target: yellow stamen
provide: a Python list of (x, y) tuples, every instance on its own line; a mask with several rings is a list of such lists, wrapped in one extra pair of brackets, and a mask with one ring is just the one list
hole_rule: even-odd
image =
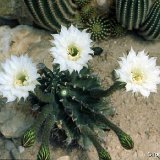
[(139, 84), (142, 83), (142, 82), (144, 78), (143, 72), (138, 69), (134, 69), (131, 73), (132, 75), (132, 79), (135, 83)]
[(14, 84), (18, 86), (25, 86), (28, 78), (24, 72), (21, 72), (23, 73), (19, 73), (15, 78), (15, 80)]
[(69, 46), (68, 49), (68, 57), (70, 60), (75, 61), (80, 58), (80, 50), (77, 48), (79, 47), (77, 47), (73, 44)]

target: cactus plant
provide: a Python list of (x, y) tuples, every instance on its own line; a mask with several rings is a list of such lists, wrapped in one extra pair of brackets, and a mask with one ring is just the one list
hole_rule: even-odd
[(75, 4), (80, 7), (82, 7), (90, 3), (92, 1), (90, 0), (75, 0)]
[(92, 7), (94, 6), (87, 5), (85, 6), (83, 6), (80, 11), (81, 19), (83, 23), (84, 21), (84, 23), (88, 21), (88, 19), (90, 19), (95, 16), (96, 10), (95, 12), (95, 8)]
[[(22, 140), (22, 144), (24, 147), (28, 147), (32, 146), (35, 141), (38, 131), (42, 126), (42, 144), (38, 153), (37, 158), (39, 160), (50, 159), (49, 146), (49, 140), (50, 134), (56, 124), (60, 124), (60, 128), (65, 132), (66, 138), (66, 144), (69, 145), (73, 141), (77, 141), (80, 145), (84, 147), (86, 138), (96, 147), (100, 160), (111, 160), (109, 153), (102, 147), (99, 140), (99, 137), (96, 133), (97, 128), (103, 132), (103, 129), (108, 127), (112, 129), (117, 135), (123, 147), (127, 149), (133, 149), (133, 143), (130, 137), (114, 124), (106, 118), (112, 113), (112, 108), (108, 105), (106, 106), (102, 97), (109, 96), (113, 92), (118, 89), (124, 88), (125, 84), (118, 82), (116, 83), (107, 90), (103, 90), (100, 86), (99, 79), (91, 74), (89, 69), (84, 67), (79, 73), (74, 70), (70, 75), (69, 71), (61, 71), (60, 73), (59, 65), (54, 65), (52, 71), (42, 64), (40, 66), (39, 72), (42, 77), (38, 78), (39, 84), (35, 90), (35, 93), (31, 92), (28, 100), (30, 101), (32, 105), (39, 105), (40, 107), (38, 116), (34, 124), (24, 135)], [(84, 143), (82, 145), (82, 138)]]
[(114, 37), (120, 37), (126, 34), (126, 29), (121, 26), (117, 21), (117, 20), (112, 18), (111, 20), (110, 18), (111, 30), (111, 36)]
[(148, 12), (149, 8), (149, 0), (116, 0), (116, 13), (118, 22), (122, 24), (122, 26), (128, 29), (129, 30), (138, 29), (140, 25), (144, 22)]
[(71, 1), (73, 0), (24, 0), (24, 1), (28, 8), (34, 18), (35, 22), (36, 23), (42, 27), (53, 32), (56, 32), (60, 30), (61, 26), (62, 25), (67, 26), (71, 24), (71, 23), (74, 24), (77, 19), (77, 6)]
[(95, 41), (104, 40), (102, 39), (107, 39), (110, 35), (111, 31), (110, 33), (110, 29), (111, 29), (109, 20), (104, 16), (98, 16), (96, 17), (95, 17), (91, 19), (89, 19), (88, 23), (86, 25), (87, 30), (90, 34), (91, 32), (91, 38)]
[(146, 40), (153, 40), (160, 39), (160, 1), (158, 0), (156, 1), (155, 1), (150, 10), (149, 14), (148, 14), (146, 19), (144, 23), (141, 26), (139, 30), (139, 34), (143, 36)]

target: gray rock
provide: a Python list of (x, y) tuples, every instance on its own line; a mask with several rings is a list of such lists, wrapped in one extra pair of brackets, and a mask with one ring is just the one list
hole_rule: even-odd
[(57, 159), (58, 160), (71, 160), (69, 156), (64, 156)]
[(22, 158), (18, 150), (19, 149), (13, 148), (15, 149), (11, 150), (11, 155), (13, 159), (14, 160), (21, 160)]
[(17, 138), (22, 136), (27, 129), (31, 126), (33, 122), (33, 118), (29, 112), (29, 108), (28, 104), (17, 104), (16, 102), (14, 103), (10, 103), (6, 104), (2, 109), (1, 107), (0, 116), (0, 132), (7, 138)]
[(5, 148), (9, 151), (13, 150), (15, 147), (14, 143), (13, 142), (9, 140), (5, 140)]
[(0, 3), (0, 17), (6, 18), (9, 19), (18, 19), (18, 21), (22, 24), (31, 24), (32, 20), (33, 20), (26, 7), (23, 1), (24, 0), (3, 0), (3, 1), (1, 0)]

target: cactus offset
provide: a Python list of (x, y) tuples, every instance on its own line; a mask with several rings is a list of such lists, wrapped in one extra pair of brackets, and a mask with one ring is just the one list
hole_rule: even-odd
[(147, 15), (149, 8), (149, 0), (116, 0), (116, 13), (118, 22), (122, 24), (122, 26), (128, 29), (129, 30), (138, 29), (141, 24), (143, 23)]
[(44, 28), (53, 32), (56, 32), (60, 30), (61, 26), (62, 25), (67, 26), (71, 24), (71, 23), (75, 24), (73, 23), (78, 20), (76, 19), (77, 15), (77, 9), (76, 5), (72, 2), (72, 0), (33, 0), (24, 0), (24, 1), (28, 8), (34, 18), (35, 22), (36, 23)]
[(153, 40), (160, 39), (160, 1), (158, 0), (154, 2), (153, 6), (152, 6), (148, 15), (145, 21), (141, 26), (139, 30), (139, 34), (143, 36), (146, 40)]

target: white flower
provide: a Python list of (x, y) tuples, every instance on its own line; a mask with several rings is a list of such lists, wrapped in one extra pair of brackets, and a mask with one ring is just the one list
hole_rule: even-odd
[(137, 53), (139, 54), (136, 54), (132, 47), (128, 55), (123, 57), (120, 57), (121, 61), (119, 61), (120, 68), (116, 70), (115, 70), (119, 78), (118, 80), (126, 83), (126, 90), (129, 91), (133, 91), (133, 93), (137, 93), (140, 92), (143, 96), (148, 97), (151, 91), (152, 92), (156, 92), (157, 90), (157, 84), (159, 84), (160, 82), (160, 67), (158, 66), (156, 66), (156, 59), (155, 57), (149, 58), (149, 56), (143, 51)]
[(60, 71), (69, 70), (69, 71), (71, 74), (73, 70), (75, 70), (79, 72), (85, 65), (87, 68), (87, 62), (92, 58), (91, 54), (93, 54), (93, 50), (91, 50), (92, 45), (92, 41), (90, 38), (90, 34), (85, 32), (87, 31), (85, 30), (81, 31), (72, 25), (67, 29), (66, 27), (62, 26), (61, 30), (62, 31), (58, 34), (51, 35), (55, 38), (50, 42), (54, 45), (53, 46), (50, 51), (51, 51), (52, 56), (55, 58), (53, 62), (53, 63), (57, 63), (60, 64)]
[(0, 91), (4, 97), (6, 97), (9, 103), (10, 102), (16, 100), (17, 97), (19, 100), (23, 97), (25, 99), (28, 97), (29, 93), (28, 91), (34, 91), (36, 84), (38, 83), (36, 79), (40, 76), (37, 74), (37, 70), (35, 64), (33, 64), (30, 58), (26, 55), (23, 55), (19, 57), (15, 56), (11, 56), (11, 58), (6, 60), (5, 62), (1, 64), (2, 71), (0, 73)]

